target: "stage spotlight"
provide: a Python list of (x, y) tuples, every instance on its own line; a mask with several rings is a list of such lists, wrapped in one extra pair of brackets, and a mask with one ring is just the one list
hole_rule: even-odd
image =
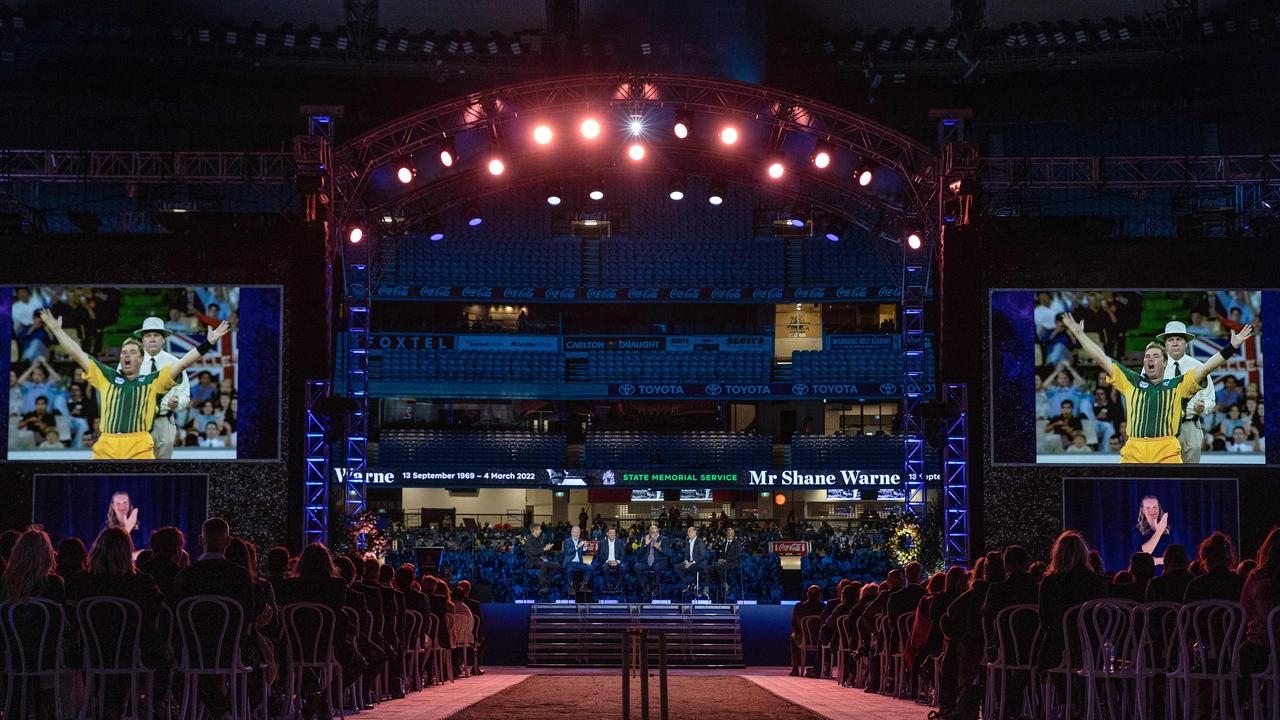
[(628, 148), (627, 153), (630, 159), (634, 161), (639, 161), (643, 160), (646, 154), (645, 146), (639, 142), (633, 142)]
[(505, 171), (505, 163), (501, 158), (495, 157), (488, 162), (487, 168), (489, 173), (495, 177), (502, 175)]
[(718, 182), (712, 182), (709, 189), (708, 202), (714, 206), (720, 206), (724, 201), (726, 194), (725, 188), (723, 184)]
[(792, 227), (799, 228), (803, 228), (808, 224), (809, 218), (808, 210), (798, 207), (791, 209), (789, 222)]
[(874, 177), (875, 165), (868, 161), (862, 161), (857, 167), (854, 172), (854, 178), (859, 186), (864, 187), (869, 186)]
[(411, 157), (405, 157), (396, 161), (396, 176), (399, 182), (403, 184), (408, 184), (412, 183), (416, 176), (416, 170), (413, 164)]
[(553, 138), (553, 132), (550, 126), (543, 124), (539, 124), (534, 130), (533, 135), (535, 142), (540, 145), (545, 145), (551, 142)]
[(679, 201), (684, 199), (686, 193), (685, 189), (686, 185), (684, 178), (676, 177), (671, 179), (669, 187), (669, 198), (674, 201)]
[(639, 136), (643, 134), (644, 126), (642, 115), (632, 115), (629, 120), (628, 127), (630, 134), (634, 136)]
[(907, 245), (913, 250), (919, 250), (923, 243), (923, 234), (917, 230), (911, 230), (907, 236)]
[(472, 205), (467, 208), (466, 215), (468, 226), (473, 227), (480, 226), (483, 222), (483, 217), (477, 205)]
[(588, 196), (591, 200), (596, 201), (602, 200), (604, 197), (603, 181), (597, 178), (590, 183), (588, 187)]
[(687, 112), (682, 111), (676, 113), (673, 128), (673, 132), (678, 139), (686, 139), (689, 135), (692, 127), (691, 114)]
[(438, 153), (439, 161), (441, 165), (447, 168), (452, 167), (457, 160), (457, 154), (452, 140), (446, 140), (439, 144)]
[(356, 244), (361, 242), (364, 236), (364, 233), (362, 228), (358, 226), (352, 226), (349, 231), (348, 236), (349, 243)]
[(435, 242), (441, 241), (445, 238), (445, 234), (443, 228), (437, 219), (433, 218), (428, 218), (423, 224), (424, 232), (430, 241)]
[(581, 123), (580, 130), (584, 138), (592, 140), (598, 137), (601, 130), (601, 126), (598, 120), (594, 118), (588, 118)]
[(739, 135), (738, 130), (732, 126), (725, 126), (720, 133), (720, 138), (723, 144), (728, 145), (732, 145), (737, 142)]
[(819, 142), (816, 147), (811, 159), (814, 166), (818, 169), (825, 169), (830, 166), (834, 153), (834, 148), (830, 143), (824, 142)]
[(839, 242), (841, 239), (846, 229), (843, 223), (836, 221), (831, 221), (826, 224), (824, 228), (824, 237), (831, 242)]
[(561, 204), (563, 198), (563, 194), (560, 188), (552, 188), (547, 192), (546, 201), (548, 205), (557, 206)]
[(781, 179), (786, 172), (786, 168), (783, 155), (778, 154), (770, 156), (767, 161), (767, 173), (770, 178), (776, 180)]

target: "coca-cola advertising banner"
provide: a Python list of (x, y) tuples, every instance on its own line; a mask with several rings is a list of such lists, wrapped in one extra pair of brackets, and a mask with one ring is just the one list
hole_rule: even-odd
[[(465, 286), (402, 284), (380, 284), (372, 288), (372, 298), (386, 300), (415, 300), (419, 299), (536, 302), (787, 302), (829, 302), (895, 300), (901, 297), (901, 289), (896, 286), (739, 287), (688, 287), (682, 288), (660, 287), (621, 287), (599, 288), (568, 287), (558, 288), (473, 285)], [(361, 298), (366, 297), (368, 288), (362, 283), (352, 283), (347, 286), (350, 297)]]
[(770, 552), (776, 555), (781, 556), (803, 557), (810, 553), (810, 543), (807, 541), (797, 541), (779, 540), (770, 542)]

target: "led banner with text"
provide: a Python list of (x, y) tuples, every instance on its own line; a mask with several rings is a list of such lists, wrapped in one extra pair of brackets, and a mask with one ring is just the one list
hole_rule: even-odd
[[(885, 300), (896, 300), (902, 294), (898, 286), (848, 286), (786, 287), (698, 287), (676, 288), (656, 287), (558, 288), (482, 286), (440, 286), (405, 284), (380, 284), (373, 288), (372, 297), (378, 300), (463, 300), (541, 302), (681, 302), (696, 301), (720, 303), (731, 302), (847, 302)], [(347, 286), (351, 297), (365, 297), (366, 287), (359, 283)]]
[[(768, 469), (733, 471), (675, 470), (657, 472), (616, 469), (596, 470), (568, 469), (490, 470), (455, 470), (435, 469), (424, 467), (375, 468), (367, 473), (368, 483), (385, 486), (466, 488), (471, 487), (513, 488), (603, 487), (676, 488), (705, 487), (731, 489), (810, 489), (855, 488), (894, 489), (903, 487), (903, 468), (899, 466), (823, 471), (795, 469)], [(342, 483), (346, 478), (346, 469), (335, 468), (333, 480)], [(926, 482), (935, 482), (940, 478), (935, 472), (926, 476)]]

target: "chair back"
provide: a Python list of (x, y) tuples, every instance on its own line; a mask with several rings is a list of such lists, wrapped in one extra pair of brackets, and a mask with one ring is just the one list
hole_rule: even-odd
[[(1199, 665), (1198, 672), (1223, 675), (1231, 675), (1238, 667), (1239, 645), (1244, 629), (1244, 610), (1238, 602), (1217, 600), (1206, 600), (1184, 604), (1178, 613), (1177, 622), (1177, 668), (1182, 672), (1195, 672), (1194, 668)], [(1197, 659), (1195, 650), (1198, 642), (1200, 650)]]
[(123, 598), (99, 596), (81, 599), (75, 608), (82, 641), (84, 667), (87, 671), (141, 669), (141, 639), (142, 617), (141, 609), (135, 602)]
[(176, 611), (177, 626), (182, 643), (181, 668), (186, 671), (215, 672), (237, 671), (242, 669), (240, 646), (244, 630), (244, 610), (235, 599), (219, 595), (195, 595), (181, 600)]
[(323, 604), (310, 602), (299, 602), (285, 605), (282, 611), (282, 622), (289, 661), (291, 665), (312, 666), (332, 664), (334, 656), (334, 639), (336, 628), (336, 614), (331, 608)]
[(365, 640), (372, 642), (374, 631), (374, 617), (372, 611), (366, 609), (364, 615), (362, 627), (365, 629)]
[(451, 647), (456, 647), (456, 641), (457, 637), (456, 632), (456, 615), (452, 612), (446, 612), (444, 616), (446, 625), (446, 632)]
[(420, 650), (422, 643), (424, 618), (421, 613), (415, 610), (406, 610), (406, 622), (407, 638), (406, 647), (411, 650)]
[(801, 625), (801, 644), (805, 646), (815, 646), (817, 643), (821, 622), (820, 616), (813, 615), (802, 618)]
[(915, 620), (915, 610), (898, 614), (893, 621), (893, 628), (895, 633), (896, 647), (896, 652), (901, 653), (907, 651), (910, 641)]
[[(358, 639), (363, 637), (362, 625), (359, 613), (354, 608), (343, 606), (342, 611), (346, 620), (349, 637), (353, 639)], [(348, 638), (342, 638), (341, 642), (348, 642)]]
[(63, 669), (63, 641), (66, 622), (65, 612), (60, 604), (41, 598), (31, 598), (22, 603), (6, 603), (0, 606), (0, 632), (3, 636), (5, 656), (5, 666), (9, 673), (20, 675), (54, 672)]
[(995, 635), (994, 641), (996, 654), (994, 661), (998, 666), (1030, 668), (1034, 663), (1033, 647), (1035, 635), (1038, 625), (1038, 606), (1034, 604), (1016, 604), (1001, 609), (995, 619), (993, 627)]
[(432, 647), (439, 645), (439, 620), (437, 616), (433, 614), (429, 614), (424, 618), (427, 625), (426, 635)]
[(1081, 607), (1078, 626), (1082, 655), (1080, 659), (1081, 667), (1086, 670), (1103, 671), (1109, 669), (1106, 648), (1109, 642), (1114, 652), (1114, 659), (1136, 662), (1144, 645), (1146, 624), (1145, 607), (1129, 600), (1110, 598), (1085, 602)]
[(1173, 650), (1176, 645), (1177, 619), (1181, 604), (1173, 602), (1146, 602), (1146, 631), (1148, 640), (1145, 651), (1140, 657), (1143, 667), (1153, 671), (1166, 671), (1173, 663)]
[(843, 649), (851, 649), (856, 630), (853, 626), (854, 617), (849, 613), (838, 620), (836, 624), (839, 640), (839, 646)]

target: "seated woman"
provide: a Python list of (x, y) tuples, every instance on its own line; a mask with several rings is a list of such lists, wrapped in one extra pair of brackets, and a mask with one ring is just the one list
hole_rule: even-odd
[[(88, 571), (70, 576), (66, 590), (67, 600), (73, 604), (95, 597), (119, 598), (135, 603), (141, 611), (139, 636), (143, 663), (154, 671), (156, 697), (163, 697), (167, 689), (172, 658), (168, 647), (159, 630), (159, 619), (163, 611), (165, 597), (151, 576), (137, 572), (132, 561), (134, 549), (128, 533), (123, 528), (107, 528), (100, 533), (90, 549)], [(109, 684), (106, 701), (107, 717), (117, 717), (120, 713), (128, 686), (127, 679), (122, 677)], [(120, 617), (109, 609), (90, 617), (89, 621), (110, 622)], [(109, 637), (115, 628), (103, 628), (104, 637)]]

